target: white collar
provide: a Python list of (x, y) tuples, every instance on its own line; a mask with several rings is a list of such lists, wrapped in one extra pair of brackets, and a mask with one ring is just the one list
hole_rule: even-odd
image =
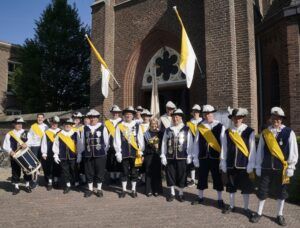
[(122, 124), (130, 128), (131, 128), (136, 125), (136, 121), (134, 120), (133, 119), (130, 123), (123, 121)]
[(98, 124), (91, 126), (93, 125), (88, 125), (88, 126), (91, 130), (99, 128), (102, 124), (101, 122), (96, 123)]
[(181, 123), (176, 126), (174, 125), (170, 127), (171, 130), (175, 130), (173, 129), (179, 130), (183, 128), (184, 127), (184, 123)]
[(232, 126), (231, 130), (232, 129), (234, 131), (239, 132), (243, 132), (247, 127), (247, 125), (243, 123), (238, 127)]
[(286, 127), (285, 125), (281, 124), (281, 125), (278, 129), (273, 127), (273, 125), (270, 125), (268, 128), (271, 132), (276, 133), (277, 131), (277, 133), (282, 131), (282, 129)]
[(74, 131), (72, 130), (68, 131), (68, 132), (64, 130), (62, 130), (61, 133), (66, 136), (70, 136), (74, 134)]
[(15, 129), (12, 131), (16, 134), (21, 134), (26, 130), (22, 129), (18, 130), (18, 131)]
[(56, 129), (49, 128), (48, 130), (52, 132), (56, 133), (61, 130), (59, 129), (61, 128), (56, 128)]

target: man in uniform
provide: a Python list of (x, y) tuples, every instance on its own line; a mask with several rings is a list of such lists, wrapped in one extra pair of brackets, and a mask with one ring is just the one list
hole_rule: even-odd
[(172, 118), (171, 114), (173, 113), (176, 108), (176, 106), (172, 101), (168, 101), (166, 104), (166, 113), (160, 117), (160, 129), (163, 133), (165, 130), (165, 129), (170, 128), (168, 127), (172, 126)]
[(269, 192), (270, 186), (275, 185), (275, 196), (277, 199), (277, 214), (276, 221), (279, 225), (283, 226), (287, 225), (283, 214), (283, 210), (285, 201), (288, 197), (288, 186), (290, 179), (294, 174), (294, 172), (298, 159), (298, 149), (296, 137), (294, 131), (283, 124), (283, 121), (286, 117), (284, 111), (279, 107), (273, 107), (271, 110), (271, 125), (262, 131), (259, 142), (256, 158), (256, 175), (260, 177), (259, 182), (259, 186), (257, 195), (259, 199), (259, 201), (257, 213), (253, 214), (250, 220), (253, 223), (258, 223), (262, 215), (264, 205)]
[(136, 112), (134, 120), (139, 124), (143, 122), (143, 120), (141, 114), (143, 111), (144, 110), (142, 106), (137, 106), (136, 108)]
[(224, 203), (222, 198), (223, 184), (220, 169), (220, 155), (225, 135), (225, 128), (219, 121), (215, 120), (213, 113), (217, 111), (213, 106), (209, 105), (204, 105), (202, 110), (203, 114), (204, 120), (198, 127), (198, 129), (194, 143), (194, 150), (193, 160), (195, 167), (199, 167), (199, 172), (198, 183), (197, 187), (199, 191), (198, 199), (191, 203), (194, 205), (203, 203), (204, 190), (208, 188), (208, 175), (211, 171), (213, 182), (213, 188), (217, 191), (218, 199), (218, 207), (223, 209)]

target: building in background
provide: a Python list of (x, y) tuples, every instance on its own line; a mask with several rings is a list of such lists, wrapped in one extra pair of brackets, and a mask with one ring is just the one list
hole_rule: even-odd
[[(150, 104), (151, 86), (153, 76), (157, 77), (160, 102), (162, 113), (167, 100), (172, 100), (187, 113), (194, 103), (204, 104), (209, 103), (224, 111), (229, 107), (246, 107), (250, 112), (246, 122), (255, 129), (260, 130), (267, 121), (271, 106), (276, 105), (282, 106), (287, 114), (287, 123), (300, 134), (300, 122), (297, 116), (300, 111), (299, 44), (299, 24), (300, 0), (193, 0), (189, 1), (179, 0), (96, 0), (92, 6), (92, 39), (96, 47), (102, 54), (121, 86), (119, 89), (112, 80), (110, 86), (109, 97), (104, 100), (101, 91), (100, 65), (93, 55), (91, 65), (91, 95), (90, 106), (95, 107), (107, 117), (110, 107), (114, 102), (122, 107), (130, 105), (141, 105), (149, 108)], [(205, 73), (204, 78), (196, 68), (192, 86), (188, 91), (186, 87), (185, 78), (178, 66), (180, 54), (180, 39), (181, 35), (180, 26), (172, 8), (176, 4), (202, 69)]]
[(0, 115), (5, 115), (3, 114), (9, 115), (18, 114), (22, 113), (16, 101), (13, 89), (14, 79), (14, 73), (16, 69), (20, 64), (17, 60), (18, 52), (20, 48), (19, 46), (3, 42), (0, 41)]

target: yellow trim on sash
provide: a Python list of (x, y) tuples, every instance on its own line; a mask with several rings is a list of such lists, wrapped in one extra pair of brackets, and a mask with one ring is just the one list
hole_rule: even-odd
[(288, 165), (287, 161), (285, 161), (284, 155), (275, 137), (272, 132), (268, 129), (264, 129), (266, 130), (263, 130), (262, 134), (264, 138), (268, 148), (272, 156), (273, 156), (280, 160), (283, 166), (282, 180), (282, 184), (289, 184), (290, 182), (290, 178), (286, 175), (286, 171), (288, 167)]
[(49, 130), (46, 130), (45, 133), (53, 144), (55, 136), (56, 134), (55, 133)]
[(22, 139), (18, 137), (13, 131), (14, 130), (9, 131), (8, 134), (14, 138), (20, 145), (24, 144), (25, 143), (21, 140)]
[(35, 134), (39, 136), (41, 139), (44, 133), (42, 132), (44, 131), (42, 131), (37, 123), (36, 123), (32, 125), (31, 124), (31, 128)]
[(115, 133), (116, 129), (112, 122), (110, 120), (106, 120), (104, 123), (106, 128), (108, 129), (110, 135), (114, 138), (115, 137)]
[(197, 126), (198, 125), (194, 124), (190, 121), (189, 121), (185, 124), (188, 126), (194, 137), (196, 136)]
[(69, 136), (67, 136), (63, 134), (60, 132), (59, 134), (58, 132), (58, 137), (64, 142), (71, 151), (72, 153), (76, 153), (76, 146), (74, 140)]
[(198, 127), (199, 130), (202, 135), (205, 139), (209, 145), (211, 147), (215, 150), (219, 152), (220, 154), (221, 150), (221, 147), (218, 142), (211, 130), (207, 128), (202, 124), (201, 123)]
[(247, 157), (249, 157), (249, 153), (250, 154), (248, 149), (244, 141), (240, 135), (239, 136), (238, 132), (234, 132), (230, 129), (228, 129), (229, 133), (229, 135), (231, 139), (240, 151)]

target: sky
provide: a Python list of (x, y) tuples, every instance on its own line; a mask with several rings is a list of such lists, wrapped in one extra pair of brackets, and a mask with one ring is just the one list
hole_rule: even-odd
[[(35, 21), (38, 20), (41, 14), (46, 7), (52, 0), (0, 0), (0, 41), (16, 44), (23, 44), (27, 38), (33, 38), (34, 35)], [(80, 17), (82, 22), (85, 24), (91, 25), (91, 7), (90, 7), (94, 0), (68, 0), (68, 3), (72, 4), (75, 3)]]

